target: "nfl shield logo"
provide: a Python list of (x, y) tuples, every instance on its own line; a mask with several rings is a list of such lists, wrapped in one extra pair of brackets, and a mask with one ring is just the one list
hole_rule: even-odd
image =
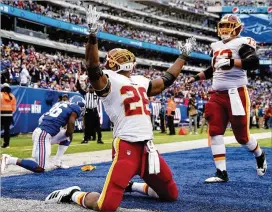
[(127, 150), (127, 155), (131, 155), (131, 151), (129, 150)]

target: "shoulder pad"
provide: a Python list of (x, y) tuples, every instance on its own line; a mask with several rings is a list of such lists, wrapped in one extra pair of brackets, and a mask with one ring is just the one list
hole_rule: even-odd
[(81, 109), (79, 105), (75, 104), (69, 104), (69, 107), (73, 110), (71, 111), (77, 113), (78, 117), (80, 117), (81, 113)]

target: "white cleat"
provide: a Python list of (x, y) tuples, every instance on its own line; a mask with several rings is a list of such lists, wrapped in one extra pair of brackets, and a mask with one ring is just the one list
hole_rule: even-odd
[(57, 203), (68, 203), (72, 202), (71, 198), (72, 198), (73, 193), (77, 191), (81, 191), (80, 187), (76, 186), (73, 186), (65, 189), (59, 190), (54, 191), (47, 196), (45, 200), (45, 203), (50, 203), (48, 204)]
[(256, 168), (258, 177), (259, 176), (264, 176), (267, 170), (267, 164), (265, 154), (265, 152), (263, 151), (261, 156), (257, 157), (256, 158), (257, 166)]
[(2, 154), (1, 165), (1, 174), (3, 174), (8, 166), (8, 160), (10, 157), (10, 155), (6, 154)]
[(55, 168), (62, 169), (67, 169), (71, 167), (68, 166), (63, 164), (62, 161), (58, 160), (60, 161), (55, 161), (54, 164)]

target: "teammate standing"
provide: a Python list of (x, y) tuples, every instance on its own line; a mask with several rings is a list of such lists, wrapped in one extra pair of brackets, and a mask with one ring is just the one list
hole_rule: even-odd
[(226, 150), (223, 138), (228, 122), (230, 121), (236, 140), (247, 149), (255, 155), (257, 164), (257, 175), (262, 176), (265, 174), (267, 167), (264, 151), (261, 149), (256, 140), (249, 132), (250, 101), (246, 85), (248, 84), (246, 71), (254, 70), (259, 67), (259, 60), (256, 54), (256, 41), (249, 37), (239, 37), (242, 30), (242, 24), (240, 19), (234, 15), (224, 15), (218, 25), (218, 34), (223, 40), (211, 44), (212, 52), (212, 66), (195, 76), (190, 78), (188, 82), (191, 83), (195, 81), (213, 78), (212, 86), (213, 90), (210, 99), (205, 107), (205, 116), (208, 121), (209, 127), (209, 134), (211, 137), (211, 148), (216, 168), (216, 175), (205, 180), (206, 183), (228, 182), (228, 175), (226, 169)]
[(96, 34), (98, 27), (97, 22), (101, 14), (91, 7), (87, 12), (87, 18), (90, 33), (86, 50), (85, 58), (87, 62), (88, 75), (93, 87), (103, 103), (106, 112), (109, 116), (114, 125), (113, 136), (114, 136), (113, 147), (113, 161), (109, 171), (101, 194), (94, 192), (89, 193), (80, 191), (80, 188), (76, 186), (61, 190), (55, 191), (48, 195), (45, 202), (74, 202), (86, 208), (102, 211), (115, 211), (119, 206), (122, 200), (123, 194), (131, 178), (136, 175), (140, 175), (146, 183), (134, 183), (131, 187), (131, 191), (140, 191), (144, 192), (150, 196), (159, 198), (164, 201), (175, 201), (178, 196), (178, 189), (173, 177), (170, 169), (162, 157), (157, 151), (153, 143), (153, 132), (150, 117), (149, 101), (147, 97), (160, 94), (163, 90), (171, 85), (179, 75), (187, 57), (195, 44), (195, 38), (188, 39), (184, 47), (179, 46), (181, 54), (172, 66), (165, 72), (163, 77), (152, 80), (150, 80), (142, 76), (131, 76), (131, 72), (135, 70), (135, 56), (129, 51), (125, 49), (114, 49), (109, 52), (107, 56), (107, 61), (105, 65), (106, 70), (100, 70), (99, 63), (98, 47)]
[[(32, 157), (34, 157), (35, 161), (32, 160), (22, 159), (5, 154), (2, 155), (1, 169), (1, 173), (3, 173), (8, 165), (17, 165), (34, 172), (44, 172), (48, 166), (48, 162), (51, 151), (51, 144), (59, 144), (59, 148), (56, 157), (58, 159), (64, 154), (72, 140), (74, 129), (76, 119), (80, 116), (85, 106), (84, 99), (78, 96), (75, 96), (70, 99), (70, 102), (59, 102), (54, 105), (48, 112), (44, 114), (38, 127), (34, 131), (32, 135), (33, 145)], [(58, 167), (62, 168), (62, 164), (56, 164)], [(67, 129), (60, 129), (65, 126), (66, 126), (67, 124)]]

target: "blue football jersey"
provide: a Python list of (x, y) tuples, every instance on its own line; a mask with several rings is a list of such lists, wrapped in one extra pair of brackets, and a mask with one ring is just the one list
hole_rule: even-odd
[(79, 118), (81, 113), (81, 107), (76, 104), (72, 104), (68, 102), (58, 102), (46, 113), (45, 113), (43, 118), (39, 126), (40, 128), (48, 133), (52, 136), (55, 136), (60, 130), (60, 128), (65, 126), (68, 122), (70, 116), (72, 112), (78, 113), (77, 114)]

